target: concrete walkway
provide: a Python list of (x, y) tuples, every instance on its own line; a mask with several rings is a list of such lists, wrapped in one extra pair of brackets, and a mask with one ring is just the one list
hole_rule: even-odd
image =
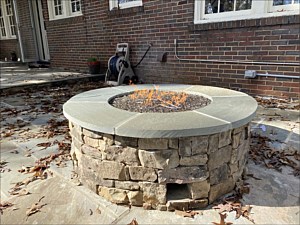
[[(33, 176), (32, 172), (27, 174), (18, 172), (24, 166), (34, 166), (36, 160), (59, 151), (59, 143), (70, 143), (64, 134), (66, 126), (62, 124), (65, 120), (61, 111), (62, 104), (72, 95), (88, 89), (101, 87), (101, 83), (94, 82), (84, 85), (68, 84), (60, 88), (53, 86), (46, 89), (37, 90), (26, 93), (15, 93), (11, 95), (1, 96), (1, 150), (0, 167), (1, 189), (1, 203), (9, 202), (14, 205), (3, 210), (3, 215), (0, 215), (1, 224), (128, 224), (134, 219), (140, 224), (212, 224), (212, 222), (220, 222), (218, 211), (210, 206), (204, 210), (198, 210), (198, 214), (193, 218), (184, 217), (173, 212), (164, 212), (153, 210), (145, 210), (141, 208), (115, 205), (103, 199), (85, 187), (80, 185), (74, 176), (72, 163), (69, 159), (61, 163), (54, 161), (49, 166), (47, 179), (38, 179), (21, 187), (31, 193), (23, 196), (10, 195), (9, 191), (16, 183)], [(248, 177), (246, 181), (250, 188), (249, 194), (243, 194), (242, 204), (252, 206), (250, 217), (254, 220), (255, 224), (299, 224), (300, 211), (299, 202), (300, 183), (298, 178), (291, 174), (293, 170), (285, 166), (281, 172), (273, 169), (269, 169), (262, 164), (257, 165), (250, 159), (248, 165)], [(281, 151), (290, 150), (299, 150), (299, 111), (293, 110), (267, 109), (260, 106), (255, 119), (252, 124), (252, 132), (265, 136), (273, 140), (270, 144), (276, 149)], [(13, 75), (7, 74), (0, 79), (7, 79), (1, 82), (1, 89), (10, 86), (12, 93), (15, 85), (26, 83), (33, 77), (39, 78), (44, 76), (45, 71), (36, 71), (34, 76), (23, 74), (23, 78), (19, 80), (18, 70), (14, 70)], [(232, 210), (228, 215), (225, 221), (235, 224), (254, 224), (249, 220), (242, 216), (236, 219), (236, 213)], [(29, 216), (25, 214), (34, 203), (41, 207), (38, 212)], [(48, 76), (48, 82), (56, 82), (62, 77)], [(64, 78), (78, 78), (82, 75), (73, 75)], [(40, 143), (51, 143), (51, 147), (46, 147)], [(10, 69), (0, 68), (6, 71)]]
[(1, 76), (0, 81), (0, 89), (3, 91), (9, 89), (13, 86), (16, 90), (16, 87), (22, 88), (34, 85), (45, 85), (60, 83), (64, 81), (70, 81), (75, 80), (101, 77), (101, 79), (104, 79), (104, 74), (93, 75), (85, 73), (77, 72), (65, 71), (57, 69), (47, 68), (30, 68), (25, 64), (14, 62), (0, 62), (0, 67), (1, 65), (0, 72)]

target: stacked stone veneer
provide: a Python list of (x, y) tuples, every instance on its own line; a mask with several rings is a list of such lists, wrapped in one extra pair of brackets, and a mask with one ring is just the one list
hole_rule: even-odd
[[(73, 161), (82, 183), (87, 186), (101, 196), (114, 203), (121, 204), (128, 204), (162, 210), (203, 208), (214, 201), (219, 197), (233, 190), (241, 177), (246, 163), (246, 156), (249, 149), (249, 132), (248, 125), (235, 129), (211, 135), (193, 137), (152, 139), (124, 137), (100, 133), (83, 128), (70, 122), (70, 131), (72, 138), (72, 148), (71, 153)], [(172, 192), (170, 184), (175, 184), (185, 192), (185, 198), (177, 198), (176, 194), (168, 199)]]

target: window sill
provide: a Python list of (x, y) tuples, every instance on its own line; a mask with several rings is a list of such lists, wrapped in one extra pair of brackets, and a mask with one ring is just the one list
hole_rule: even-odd
[[(64, 24), (73, 24), (78, 22), (82, 22), (83, 18), (83, 15), (79, 16), (66, 17), (61, 19), (50, 20), (46, 22), (48, 23), (51, 23), (51, 26), (54, 26)], [(47, 28), (47, 23), (46, 26)]]
[(189, 31), (201, 31), (206, 30), (227, 29), (239, 28), (248, 27), (253, 27), (268, 26), (279, 25), (294, 24), (298, 24), (300, 19), (300, 15), (290, 15), (286, 16), (270, 17), (261, 18), (245, 19), (230, 21), (218, 22), (214, 21), (196, 24), (195, 23), (191, 25), (188, 26)]
[(17, 40), (17, 37), (9, 37), (5, 38), (0, 38), (1, 41), (10, 40)]
[(81, 13), (79, 14), (78, 14), (67, 16), (60, 17), (54, 18), (56, 17), (52, 18), (49, 18), (49, 21), (53, 21), (65, 19), (76, 17), (84, 15)]
[(131, 14), (135, 14), (139, 13), (144, 12), (144, 6), (137, 6), (133, 7), (120, 9), (113, 9), (109, 11), (108, 10), (108, 15), (111, 16), (118, 16)]

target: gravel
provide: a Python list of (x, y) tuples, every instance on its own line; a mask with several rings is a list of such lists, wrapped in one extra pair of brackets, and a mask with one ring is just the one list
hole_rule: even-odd
[(176, 112), (189, 111), (201, 108), (206, 106), (211, 103), (211, 100), (202, 96), (198, 95), (189, 94), (182, 92), (167, 91), (149, 90), (143, 90), (140, 92), (135, 92), (120, 96), (116, 97), (110, 101), (111, 105), (117, 108), (133, 112), (146, 113), (165, 113)]

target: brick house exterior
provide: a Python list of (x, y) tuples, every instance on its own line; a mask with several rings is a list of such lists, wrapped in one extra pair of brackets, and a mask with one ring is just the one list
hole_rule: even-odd
[[(131, 64), (135, 64), (140, 60), (151, 42), (152, 47), (140, 66), (135, 69), (135, 73), (146, 83), (176, 83), (210, 85), (228, 88), (245, 92), (251, 95), (273, 96), (281, 98), (290, 98), (299, 99), (300, 88), (298, 79), (259, 76), (254, 79), (244, 79), (245, 70), (255, 70), (261, 74), (271, 74), (293, 76), (299, 76), (300, 46), (300, 36), (299, 32), (300, 20), (299, 14), (273, 17), (195, 24), (194, 20), (195, 0), (143, 0), (141, 6), (109, 10), (109, 0), (81, 0), (81, 7), (82, 15), (63, 19), (51, 20), (49, 14), (46, 0), (41, 0), (42, 4), (52, 67), (87, 71), (86, 60), (92, 56), (98, 56), (104, 68), (107, 64), (108, 58), (114, 54), (117, 43), (128, 42), (131, 47)], [(22, 1), (17, 1), (19, 17), (23, 24), (29, 21), (24, 13)], [(160, 62), (156, 56), (167, 53), (167, 62)], [(8, 42), (1, 40), (1, 49), (10, 49)], [(22, 37), (27, 37), (26, 43), (30, 43), (27, 28), (26, 32), (21, 30)], [(177, 53), (180, 60), (176, 58), (174, 39), (177, 43)], [(32, 44), (29, 44), (23, 48), (30, 52), (28, 48), (33, 49)], [(254, 61), (258, 63), (246, 63), (237, 61)]]

